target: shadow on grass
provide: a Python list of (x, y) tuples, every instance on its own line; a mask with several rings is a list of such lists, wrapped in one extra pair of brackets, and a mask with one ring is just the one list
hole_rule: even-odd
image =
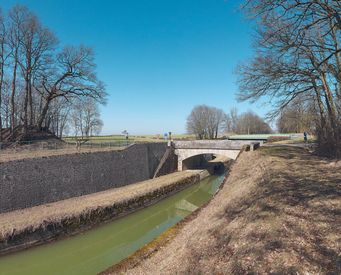
[[(341, 169), (336, 167), (329, 167), (324, 159), (319, 158), (310, 154), (304, 149), (291, 147), (269, 147), (261, 150), (264, 156), (270, 156), (275, 158), (273, 166), (269, 167), (263, 182), (258, 184), (251, 196), (228, 205), (223, 214), (218, 217), (224, 221), (222, 225), (209, 232), (214, 240), (205, 251), (210, 251), (210, 255), (204, 254), (199, 251), (193, 251), (194, 259), (199, 260), (211, 256), (219, 259), (228, 266), (233, 274), (257, 274), (261, 273), (282, 274), (312, 273), (317, 274), (341, 274), (341, 202)], [(199, 263), (194, 272), (200, 273), (201, 267)], [(232, 222), (238, 225), (237, 229), (228, 225)], [(213, 273), (222, 271), (217, 269), (212, 271)], [(276, 165), (281, 162), (281, 166)]]

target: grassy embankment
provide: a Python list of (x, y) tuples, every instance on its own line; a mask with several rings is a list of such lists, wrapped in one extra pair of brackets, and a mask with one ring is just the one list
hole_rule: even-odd
[(125, 186), (91, 194), (33, 207), (0, 214), (0, 254), (15, 250), (19, 250), (27, 247), (46, 242), (61, 236), (74, 234), (105, 221), (122, 216), (154, 203), (199, 181), (202, 176), (207, 176), (209, 172), (201, 171), (183, 171), (136, 183)]
[(323, 159), (313, 155), (303, 148), (276, 146), (242, 154), (233, 167), (231, 174), (221, 190), (212, 201), (174, 234), (165, 233), (165, 243), (160, 237), (155, 247), (148, 247), (136, 254), (139, 259), (126, 262), (112, 271), (136, 274), (185, 274), (189, 273), (200, 274), (306, 274), (341, 274), (341, 161)]

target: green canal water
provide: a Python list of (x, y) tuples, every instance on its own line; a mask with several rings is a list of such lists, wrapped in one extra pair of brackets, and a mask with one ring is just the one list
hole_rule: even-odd
[(211, 176), (192, 186), (156, 204), (109, 223), (100, 226), (81, 234), (61, 240), (29, 249), (24, 251), (0, 257), (0, 274), (23, 274), (27, 275), (54, 274), (80, 274), (84, 275), (89, 274), (95, 274), (122, 260), (133, 253), (144, 245), (150, 242), (163, 232), (178, 222), (199, 207), (210, 200), (219, 187), (223, 179), (223, 176)]

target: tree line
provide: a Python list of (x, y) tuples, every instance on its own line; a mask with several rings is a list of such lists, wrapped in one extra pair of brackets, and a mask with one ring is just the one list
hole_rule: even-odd
[[(85, 46), (69, 46), (61, 47), (55, 34), (41, 23), (37, 16), (25, 7), (16, 5), (6, 14), (0, 11), (0, 129), (7, 128), (13, 133), (16, 127), (22, 128), (25, 135), (33, 127), (40, 129), (45, 128), (60, 136), (66, 131), (88, 136), (91, 132), (99, 131), (102, 125), (98, 109), (98, 104), (105, 103), (106, 95), (104, 85), (96, 76), (96, 67), (93, 50)], [(2, 137), (3, 130), (0, 130), (0, 142)]]
[(198, 105), (193, 108), (187, 119), (187, 132), (190, 134), (194, 134), (199, 139), (217, 139), (219, 134), (223, 134), (227, 133), (232, 134), (267, 134), (272, 132), (271, 127), (260, 117), (256, 114), (250, 111), (241, 114), (240, 115), (235, 107), (227, 114), (221, 109), (205, 105)]
[(290, 127), (290, 120), (285, 118), (290, 116), (294, 120), (301, 119), (300, 130), (311, 128), (317, 135), (320, 151), (337, 156), (341, 156), (341, 46), (341, 2), (336, 0), (246, 0), (243, 8), (247, 15), (255, 20), (257, 24), (254, 44), (255, 50), (255, 55), (250, 61), (240, 65), (238, 71), (240, 76), (239, 83), (239, 99), (253, 102), (263, 97), (269, 99), (274, 108), (268, 115), (273, 117), (279, 116), (279, 126), (284, 129)]
[(267, 122), (262, 118), (255, 113), (251, 111), (249, 111), (239, 114), (237, 109), (233, 107), (226, 116), (225, 131), (226, 133), (245, 134), (271, 134), (273, 131)]

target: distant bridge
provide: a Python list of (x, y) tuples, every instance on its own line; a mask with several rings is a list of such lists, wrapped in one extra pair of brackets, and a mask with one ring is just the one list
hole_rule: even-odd
[(250, 146), (250, 150), (253, 150), (254, 148), (259, 146), (259, 142), (243, 141), (219, 140), (199, 140), (195, 141), (175, 141), (173, 144), (175, 149), (175, 153), (178, 157), (178, 171), (183, 171), (183, 161), (194, 156), (206, 154), (220, 155), (225, 156), (231, 159), (235, 160), (243, 147), (243, 146), (248, 145)]

